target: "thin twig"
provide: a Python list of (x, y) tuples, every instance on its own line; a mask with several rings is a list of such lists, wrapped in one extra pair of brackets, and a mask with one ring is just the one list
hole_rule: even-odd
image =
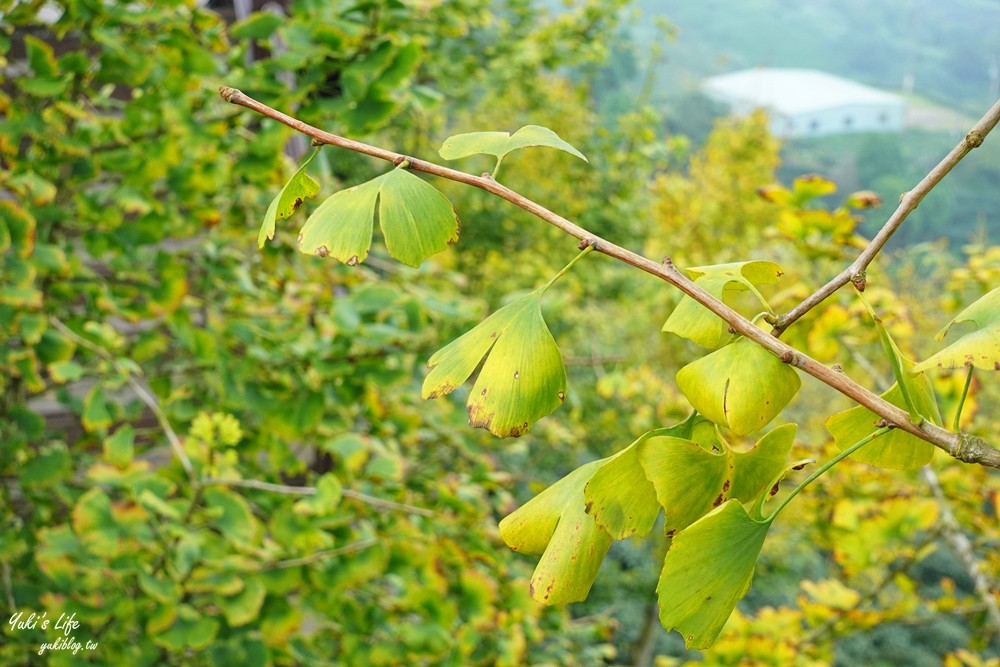
[(1000, 605), (992, 591), (998, 588), (996, 581), (991, 579), (982, 568), (971, 543), (951, 509), (935, 472), (928, 465), (921, 468), (921, 474), (930, 487), (939, 508), (941, 530), (945, 539), (973, 582), (975, 591), (985, 607), (988, 619), (987, 627), (991, 635), (1000, 637)]
[[(216, 485), (256, 489), (280, 494), (310, 496), (317, 494), (316, 486), (297, 486), (273, 483), (258, 480), (236, 479), (209, 478), (202, 481), (205, 486)], [(343, 497), (350, 498), (381, 509), (400, 511), (427, 517), (435, 516), (434, 512), (428, 509), (408, 504), (390, 501), (349, 489), (342, 489)]]
[(859, 290), (865, 290), (866, 270), (890, 238), (930, 191), (972, 150), (981, 145), (984, 139), (1000, 120), (1000, 100), (998, 100), (975, 125), (970, 131), (914, 188), (901, 196), (899, 205), (881, 229), (855, 260), (839, 274), (784, 315), (777, 318), (774, 324), (774, 335), (779, 336), (793, 323), (849, 282), (853, 282)]
[(197, 486), (198, 482), (192, 462), (184, 450), (183, 445), (171, 425), (167, 416), (154, 396), (134, 377), (129, 369), (123, 367), (111, 353), (79, 335), (55, 317), (50, 317), (50, 321), (54, 327), (78, 344), (90, 350), (110, 362), (123, 376), (125, 380), (139, 398), (153, 414), (167, 438), (172, 449), (191, 481)]
[(602, 238), (497, 182), (489, 176), (477, 176), (325, 132), (263, 104), (235, 89), (223, 86), (219, 91), (225, 101), (250, 109), (280, 122), (322, 143), (336, 146), (398, 164), (405, 160), (409, 162), (409, 168), (480, 188), (510, 202), (589, 245), (597, 245), (597, 251), (640, 269), (673, 285), (727, 322), (734, 331), (752, 340), (787, 363), (814, 377), (877, 414), (889, 423), (935, 445), (962, 461), (1000, 469), (1000, 452), (978, 437), (954, 433), (924, 420), (920, 425), (911, 424), (908, 413), (855, 382), (847, 376), (824, 365), (765, 331), (696, 284), (673, 265), (668, 257), (661, 264)]
[(5, 561), (0, 565), (0, 572), (2, 575), (3, 584), (5, 595), (5, 599), (12, 614), (16, 607), (16, 602), (13, 593), (11, 571), (9, 563)]
[(289, 568), (307, 565), (331, 558), (360, 551), (375, 545), (379, 542), (374, 538), (366, 538), (339, 548), (317, 552), (308, 556), (280, 561), (263, 566), (260, 571), (266, 571)]

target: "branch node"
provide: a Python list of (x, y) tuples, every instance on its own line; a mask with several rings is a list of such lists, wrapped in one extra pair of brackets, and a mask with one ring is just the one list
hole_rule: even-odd
[(790, 350), (787, 350), (780, 355), (780, 360), (784, 363), (793, 365), (796, 360), (796, 354)]
[(484, 179), (493, 180), (494, 180), (492, 174), (489, 172), (485, 172), (485, 171), (481, 173), (480, 177)]
[(325, 142), (322, 141), (316, 138), (313, 138), (309, 144), (313, 147), (317, 147), (321, 146), (326, 145)]
[(239, 90), (226, 86), (220, 86), (219, 90), (221, 98), (225, 101), (231, 103), (233, 99), (237, 94), (241, 94)]
[(866, 268), (860, 268), (851, 274), (850, 280), (856, 289), (860, 292), (864, 292), (866, 287)]
[(671, 268), (675, 268), (672, 259), (668, 256), (664, 256), (662, 263), (664, 265)]
[(409, 157), (403, 156), (399, 156), (392, 161), (393, 165), (397, 167), (401, 166), (405, 169), (412, 163)]
[(991, 448), (983, 438), (974, 435), (962, 433), (958, 435), (958, 443), (951, 449), (951, 455), (955, 458), (966, 463), (977, 463), (982, 461), (984, 453)]
[(973, 129), (965, 136), (965, 141), (969, 148), (972, 149), (979, 147), (984, 141), (984, 134), (980, 131)]
[(600, 250), (599, 245), (597, 240), (592, 238), (584, 238), (578, 245), (578, 249), (582, 251), (589, 247), (593, 247), (593, 249), (598, 251)]
[(842, 365), (838, 363), (836, 363), (830, 368), (834, 371), (840, 373), (844, 373), (844, 371)]

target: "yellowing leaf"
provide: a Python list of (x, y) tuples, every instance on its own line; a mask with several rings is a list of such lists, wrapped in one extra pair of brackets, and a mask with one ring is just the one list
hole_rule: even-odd
[(333, 257), (349, 265), (356, 265), (366, 258), (370, 247), (376, 210), (390, 255), (402, 262), (415, 267), (428, 257), (441, 251), (459, 238), (459, 222), (456, 212), (447, 198), (432, 186), (403, 168), (397, 168), (366, 183), (338, 192), (322, 203), (306, 222), (299, 236), (299, 250), (304, 253)]
[(715, 423), (726, 426), (738, 434), (743, 435), (756, 431), (774, 419), (796, 394), (801, 383), (795, 371), (771, 353), (748, 339), (743, 338), (684, 367), (677, 374), (677, 386), (696, 410)]
[(566, 372), (560, 352), (541, 315), (540, 300), (544, 287), (518, 299), (498, 310), (473, 329), (435, 353), (428, 362), (431, 369), (423, 384), (422, 394), (424, 398), (436, 398), (449, 393), (466, 381), (485, 356), (486, 360), (469, 397), (467, 404), (471, 426), (486, 428), (499, 437), (518, 437), (540, 418), (553, 412), (564, 401), (566, 389)]
[(664, 528), (668, 535), (681, 531), (729, 498), (734, 498), (748, 504), (762, 495), (784, 471), (796, 432), (796, 425), (783, 425), (765, 434), (750, 450), (743, 452), (734, 451), (722, 442), (723, 452), (711, 452), (694, 442), (675, 437), (651, 437), (640, 444), (638, 456), (647, 477), (655, 488), (657, 501), (664, 509)]
[(510, 548), (521, 553), (541, 556), (530, 583), (531, 596), (537, 601), (549, 605), (564, 604), (585, 599), (612, 541), (611, 536), (598, 525), (585, 509), (584, 487), (593, 474), (608, 459), (602, 459), (580, 467), (548, 488), (501, 521), (499, 527), (501, 537)]
[(645, 536), (651, 529), (660, 510), (654, 486), (649, 480), (639, 458), (640, 445), (652, 437), (672, 436), (679, 438), (690, 437), (692, 420), (688, 420), (672, 427), (648, 432), (639, 438), (628, 447), (611, 458), (594, 473), (585, 488), (586, 511), (593, 516), (597, 523), (617, 541), (634, 535)]
[(757, 559), (770, 526), (770, 521), (753, 520), (739, 501), (730, 500), (703, 517), (676, 536), (666, 556), (657, 588), (661, 623), (666, 629), (676, 628), (684, 637), (687, 648), (707, 648), (716, 640), (736, 605), (749, 589)]
[(966, 334), (950, 345), (914, 367), (912, 372), (917, 373), (935, 367), (951, 369), (973, 366), (977, 368), (992, 370), (1000, 370), (1000, 287), (988, 293), (962, 311), (936, 336), (937, 340), (942, 340), (956, 323), (971, 322), (977, 326), (976, 330)]
[[(773, 283), (783, 274), (779, 266), (769, 261), (751, 261), (690, 268), (685, 271), (698, 285), (717, 298), (730, 305), (735, 293), (750, 290), (765, 308), (770, 308), (755, 287)], [(729, 326), (720, 318), (686, 294), (665, 322), (662, 330), (687, 338), (704, 347), (711, 348), (718, 346)]]
[[(912, 470), (923, 466), (931, 461), (935, 449), (933, 445), (900, 429), (893, 429), (851, 455), (852, 459), (870, 465), (899, 470)], [(857, 406), (831, 416), (825, 423), (826, 430), (834, 437), (836, 445), (843, 450), (869, 435), (881, 418), (863, 406)], [(925, 374), (920, 374), (911, 384), (911, 396), (919, 412), (926, 418), (935, 423), (940, 423), (940, 417), (931, 385)], [(882, 398), (899, 407), (906, 409), (906, 405), (898, 385), (894, 383), (890, 389), (882, 394)]]
[(273, 239), (277, 220), (288, 218), (296, 211), (303, 201), (316, 195), (320, 189), (319, 183), (306, 173), (307, 167), (320, 151), (318, 146), (299, 168), (270, 204), (266, 212), (265, 217), (258, 236), (258, 247), (262, 249), (267, 239)]
[(501, 159), (513, 151), (534, 146), (551, 147), (568, 153), (589, 162), (585, 156), (571, 145), (562, 139), (553, 131), (547, 128), (535, 125), (529, 125), (523, 127), (512, 135), (507, 132), (477, 132), (454, 135), (445, 140), (438, 153), (446, 160), (453, 160), (477, 154), (489, 154)]

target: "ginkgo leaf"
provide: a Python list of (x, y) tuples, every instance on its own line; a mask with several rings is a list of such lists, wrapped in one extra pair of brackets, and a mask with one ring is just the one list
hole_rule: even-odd
[(676, 377), (677, 386), (695, 409), (713, 422), (728, 427), (737, 434), (744, 435), (762, 428), (781, 412), (796, 394), (801, 384), (797, 373), (773, 354), (745, 338), (740, 339), (680, 369)]
[(372, 180), (336, 193), (321, 204), (308, 219), (301, 231), (298, 245), (301, 252), (325, 257), (330, 255), (352, 267), (366, 259), (371, 243), (376, 209), (389, 254), (405, 264), (417, 266), (428, 257), (443, 250), (459, 236), (459, 219), (449, 200), (435, 188), (403, 168), (397, 168)]
[[(687, 268), (685, 272), (699, 286), (717, 298), (730, 305), (736, 293), (749, 290), (767, 310), (771, 309), (757, 290), (756, 286), (772, 284), (783, 274), (778, 265), (768, 261), (750, 261), (746, 262)], [(685, 295), (663, 325), (662, 331), (672, 333), (689, 339), (703, 347), (713, 348), (719, 345), (728, 330), (728, 325), (720, 318), (689, 296)]]
[(499, 527), (501, 537), (510, 548), (524, 554), (541, 556), (530, 583), (531, 596), (537, 601), (549, 605), (565, 604), (585, 599), (612, 541), (611, 536), (598, 525), (585, 509), (584, 487), (593, 474), (608, 459), (602, 459), (580, 467), (548, 488), (501, 521)]
[(470, 423), (473, 427), (481, 427), (500, 437), (518, 437), (540, 418), (551, 413), (564, 401), (567, 381), (562, 356), (542, 317), (540, 302), (544, 287), (522, 297), (498, 310), (473, 329), (435, 353), (427, 363), (431, 369), (423, 384), (422, 392), (423, 398), (434, 398), (448, 394), (466, 381), (485, 356), (486, 360), (475, 383), (467, 403)]
[(454, 135), (446, 139), (439, 150), (441, 157), (447, 160), (453, 160), (477, 154), (493, 155), (500, 159), (513, 151), (533, 146), (550, 147), (563, 151), (589, 162), (583, 154), (561, 138), (554, 131), (541, 126), (529, 125), (523, 127), (512, 135), (506, 132), (477, 132)]
[(721, 632), (737, 603), (749, 590), (757, 559), (768, 532), (772, 520), (753, 520), (741, 503), (735, 500), (729, 500), (676, 535), (666, 556), (657, 588), (661, 624), (668, 629), (676, 628), (683, 636), (688, 649), (698, 649), (710, 647)]
[[(762, 492), (768, 489), (789, 470), (788, 460), (797, 430), (797, 424), (785, 424), (769, 431), (747, 452), (735, 452), (733, 456), (732, 484), (729, 490), (729, 497), (739, 500), (745, 504), (750, 503), (758, 498)], [(802, 465), (801, 461), (792, 465)]]
[(267, 239), (273, 239), (275, 233), (276, 221), (291, 216), (305, 200), (319, 194), (320, 184), (306, 173), (306, 169), (319, 152), (321, 148), (317, 147), (303, 163), (270, 204), (266, 212), (258, 237), (258, 247), (262, 249)]
[(682, 530), (712, 509), (731, 497), (748, 504), (773, 485), (774, 481), (785, 469), (796, 431), (795, 425), (785, 425), (776, 428), (764, 435), (751, 449), (742, 452), (733, 450), (724, 442), (720, 443), (724, 451), (711, 452), (694, 442), (676, 437), (651, 437), (640, 443), (638, 457), (648, 479), (655, 489), (657, 501), (664, 509), (664, 530), (670, 535)]
[(654, 487), (648, 479), (639, 459), (639, 446), (649, 438), (667, 436), (679, 438), (690, 438), (693, 421), (689, 419), (672, 427), (650, 431), (642, 436), (626, 448), (611, 458), (595, 472), (585, 487), (586, 511), (593, 516), (596, 522), (616, 540), (621, 540), (634, 535), (643, 536), (649, 533), (660, 510)]
[[(851, 455), (852, 459), (870, 465), (899, 470), (910, 470), (920, 468), (932, 460), (935, 446), (901, 429), (893, 429)], [(836, 414), (826, 420), (825, 427), (834, 438), (836, 445), (843, 450), (869, 435), (881, 418), (863, 406), (858, 406)], [(921, 415), (933, 423), (940, 424), (941, 420), (932, 386), (925, 374), (921, 373), (915, 377), (909, 376), (910, 396)], [(898, 385), (894, 383), (890, 389), (882, 394), (882, 398), (899, 407), (907, 408)]]
[(664, 510), (664, 531), (668, 536), (682, 530), (716, 506), (722, 503), (727, 489), (729, 465), (725, 454), (710, 452), (692, 441), (674, 437), (654, 437), (644, 442), (638, 451), (638, 457), (656, 493), (655, 498)]
[(953, 369), (971, 366), (982, 369), (993, 370), (1000, 370), (1000, 287), (988, 293), (966, 308), (958, 315), (936, 336), (936, 340), (942, 340), (954, 325), (965, 322), (972, 322), (977, 326), (976, 330), (966, 334), (950, 345), (914, 367), (912, 372), (918, 373), (934, 367)]

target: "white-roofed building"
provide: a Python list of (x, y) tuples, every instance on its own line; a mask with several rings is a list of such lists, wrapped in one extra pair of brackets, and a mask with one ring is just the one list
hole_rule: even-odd
[(900, 96), (816, 70), (798, 69), (757, 68), (714, 77), (704, 81), (703, 89), (708, 96), (727, 105), (734, 114), (745, 115), (759, 108), (764, 109), (770, 117), (770, 130), (777, 137), (804, 137), (859, 132), (897, 132), (903, 128), (905, 104)]

